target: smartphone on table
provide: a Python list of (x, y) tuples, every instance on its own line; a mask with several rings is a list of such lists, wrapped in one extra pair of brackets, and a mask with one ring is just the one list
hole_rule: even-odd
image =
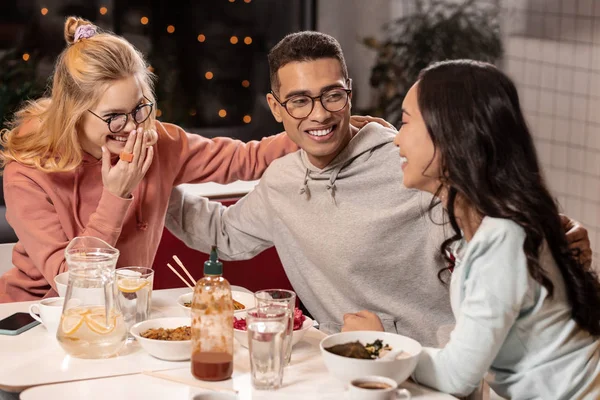
[(7, 335), (17, 335), (30, 329), (40, 324), (40, 322), (34, 319), (29, 313), (21, 312), (17, 312), (1, 320), (0, 321), (0, 334)]

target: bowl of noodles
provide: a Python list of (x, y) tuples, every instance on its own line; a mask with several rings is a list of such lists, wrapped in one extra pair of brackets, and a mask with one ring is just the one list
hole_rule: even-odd
[[(330, 373), (337, 378), (347, 383), (355, 379), (366, 376), (383, 376), (396, 380), (399, 384), (406, 380), (415, 369), (422, 349), (421, 345), (414, 339), (394, 333), (374, 331), (351, 331), (333, 334), (323, 339), (320, 343), (320, 350), (325, 364)], [(392, 351), (399, 352), (392, 360), (377, 360)]]
[[(232, 290), (232, 297), (234, 305), (234, 315), (247, 310), (255, 307), (255, 303), (254, 294), (250, 292), (246, 292), (234, 290)], [(191, 305), (193, 297), (193, 292), (189, 292), (178, 297), (177, 302), (178, 305), (185, 310), (191, 311)]]
[(173, 361), (182, 361), (189, 360), (192, 352), (191, 337), (191, 318), (189, 317), (177, 317), (159, 318), (151, 319), (134, 324), (130, 330), (130, 332), (143, 349), (151, 355), (162, 360)]

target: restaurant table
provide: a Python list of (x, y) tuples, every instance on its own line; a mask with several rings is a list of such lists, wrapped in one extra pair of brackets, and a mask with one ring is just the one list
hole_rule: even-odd
[[(73, 358), (65, 354), (54, 337), (41, 325), (16, 336), (0, 336), (0, 389), (16, 392), (23, 391), (19, 397), (24, 400), (49, 399), (63, 400), (84, 398), (89, 400), (102, 399), (118, 400), (166, 398), (173, 399), (210, 400), (206, 396), (215, 392), (142, 374), (145, 371), (159, 371), (164, 374), (220, 388), (236, 389), (238, 393), (237, 399), (324, 399), (340, 400), (346, 397), (346, 386), (328, 372), (320, 356), (319, 341), (327, 335), (312, 327), (293, 349), (291, 364), (284, 369), (283, 387), (276, 391), (258, 391), (251, 388), (248, 350), (234, 342), (234, 371), (232, 379), (220, 382), (201, 382), (193, 378), (190, 371), (190, 361), (172, 362), (156, 359), (148, 354), (134, 342), (128, 343), (122, 355), (113, 358), (93, 360)], [(179, 295), (189, 292), (188, 288), (153, 291), (152, 300), (152, 317), (175, 316), (185, 316), (187, 312), (175, 303)], [(410, 390), (414, 400), (448, 400), (456, 398), (406, 381), (402, 386)], [(18, 311), (27, 312), (29, 305), (36, 302), (0, 304), (0, 319)], [(233, 290), (246, 290), (234, 286)]]

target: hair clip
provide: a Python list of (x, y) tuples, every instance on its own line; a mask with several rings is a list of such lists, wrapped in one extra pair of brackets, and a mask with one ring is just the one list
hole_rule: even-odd
[(80, 40), (84, 38), (89, 38), (93, 36), (97, 33), (96, 27), (93, 25), (88, 24), (86, 25), (82, 25), (78, 26), (75, 32), (74, 38), (74, 42), (78, 42)]

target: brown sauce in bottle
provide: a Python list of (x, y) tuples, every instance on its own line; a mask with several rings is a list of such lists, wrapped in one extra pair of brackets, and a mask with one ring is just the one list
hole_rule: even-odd
[(198, 379), (208, 381), (217, 381), (229, 379), (231, 377), (233, 370), (233, 358), (231, 354), (220, 352), (194, 352), (192, 355), (192, 374)]

